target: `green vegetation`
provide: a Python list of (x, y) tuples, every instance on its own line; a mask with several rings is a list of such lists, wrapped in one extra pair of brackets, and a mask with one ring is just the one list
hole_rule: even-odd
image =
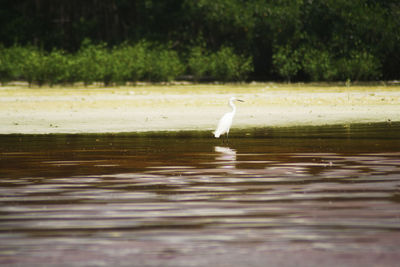
[(30, 83), (47, 84), (73, 83), (81, 80), (86, 84), (102, 81), (105, 85), (141, 81), (171, 81), (182, 76), (191, 77), (195, 80), (242, 81), (249, 79), (299, 81), (328, 81), (400, 79), (400, 2), (396, 0), (358, 0), (354, 1), (338, 0), (291, 1), (287, 0), (219, 0), (167, 0), (163, 1), (149, 0), (128, 1), (124, 0), (53, 1), (3, 0), (0, 5), (0, 83), (16, 79), (24, 79)]
[(144, 81), (157, 82), (174, 81), (188, 69), (187, 73), (192, 74), (197, 78), (207, 74), (214, 79), (225, 81), (244, 80), (252, 70), (251, 59), (235, 54), (231, 48), (225, 47), (215, 53), (204, 55), (198, 52), (198, 48), (194, 48), (186, 64), (181, 59), (176, 51), (170, 49), (166, 46), (153, 44), (148, 42), (142, 41), (134, 45), (130, 45), (126, 43), (110, 48), (104, 43), (94, 44), (86, 39), (79, 50), (74, 55), (61, 50), (53, 50), (49, 52), (33, 47), (14, 46), (0, 49), (0, 60), (1, 64), (0, 77), (3, 84), (13, 80), (21, 79), (27, 81), (30, 85), (35, 84), (40, 86), (46, 83), (51, 86), (57, 84), (72, 84), (76, 82), (84, 82), (85, 86), (97, 82), (102, 82), (105, 86), (112, 85), (121, 85), (131, 82)]
[(188, 59), (188, 63), (189, 73), (193, 75), (195, 80), (198, 80), (203, 77), (212, 77), (221, 81), (242, 81), (246, 79), (248, 74), (253, 70), (252, 62), (251, 58), (235, 54), (232, 48), (228, 47), (223, 47), (215, 53), (210, 53), (201, 47), (197, 46), (191, 49)]

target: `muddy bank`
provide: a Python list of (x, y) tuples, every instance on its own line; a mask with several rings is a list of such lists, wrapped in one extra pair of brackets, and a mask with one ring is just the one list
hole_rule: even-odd
[(56, 133), (94, 133), (197, 130), (212, 130), (224, 112), (230, 111), (227, 105), (228, 98), (234, 94), (247, 102), (238, 104), (238, 109), (233, 128), (295, 126), (400, 121), (400, 85), (385, 86), (339, 86), (296, 84), (290, 85), (267, 83), (261, 84), (229, 85), (141, 85), (132, 87), (104, 88), (99, 87), (81, 88), (30, 88), (23, 86), (0, 87), (0, 134), (22, 133), (31, 134)]

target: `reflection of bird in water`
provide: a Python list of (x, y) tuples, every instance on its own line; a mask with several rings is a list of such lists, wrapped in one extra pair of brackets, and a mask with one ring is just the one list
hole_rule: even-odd
[(218, 162), (221, 163), (221, 167), (224, 168), (235, 168), (236, 160), (236, 150), (226, 147), (215, 146), (214, 148), (215, 152), (221, 153), (220, 155), (216, 157), (216, 161), (220, 161)]
[(218, 138), (222, 135), (226, 133), (226, 137), (228, 140), (228, 136), (231, 125), (236, 112), (236, 107), (234, 103), (234, 101), (236, 101), (245, 102), (242, 100), (240, 100), (234, 97), (231, 97), (229, 101), (229, 105), (231, 106), (232, 110), (232, 111), (227, 113), (223, 115), (218, 124), (217, 129), (213, 132), (215, 137)]
[(222, 154), (229, 155), (236, 155), (236, 150), (232, 149), (228, 147), (215, 146), (215, 152), (224, 153)]

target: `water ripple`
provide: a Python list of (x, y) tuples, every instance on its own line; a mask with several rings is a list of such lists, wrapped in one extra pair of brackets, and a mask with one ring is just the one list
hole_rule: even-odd
[(140, 242), (147, 240), (180, 244), (209, 244), (233, 242), (261, 243), (280, 248), (290, 243), (306, 243), (319, 248), (362, 249), (365, 243), (378, 249), (393, 249), (393, 242), (385, 243), (383, 236), (399, 234), (400, 226), (400, 142), (371, 139), (329, 139), (313, 141), (316, 146), (310, 145), (310, 139), (234, 139), (231, 146), (214, 143), (206, 139), (140, 139), (112, 136), (113, 146), (108, 148), (110, 141), (88, 143), (87, 138), (71, 147), (52, 137), (45, 149), (40, 145), (32, 147), (35, 137), (27, 136), (23, 146), (15, 139), (16, 144), (14, 148), (7, 147), (7, 152), (1, 153), (0, 188), (0, 236), (4, 241), (0, 248), (18, 254), (16, 250), (39, 244), (48, 244), (50, 238), (61, 246), (68, 246), (73, 236), (84, 242), (106, 242), (129, 239)]

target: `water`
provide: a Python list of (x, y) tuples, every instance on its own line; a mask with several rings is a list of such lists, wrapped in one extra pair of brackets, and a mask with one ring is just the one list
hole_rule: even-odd
[(0, 264), (21, 265), (57, 265), (95, 266), (112, 264), (134, 266), (201, 266), (224, 255), (226, 267), (243, 260), (242, 254), (251, 254), (253, 259), (267, 254), (278, 266), (289, 262), (285, 255), (303, 257), (303, 263), (317, 262), (313, 252), (327, 252), (336, 257), (344, 254), (356, 256), (354, 267), (365, 257), (389, 265), (398, 263), (400, 250), (400, 123), (300, 128), (260, 129), (233, 132), (228, 145), (208, 137), (208, 133), (162, 133), (111, 135), (0, 135)]

